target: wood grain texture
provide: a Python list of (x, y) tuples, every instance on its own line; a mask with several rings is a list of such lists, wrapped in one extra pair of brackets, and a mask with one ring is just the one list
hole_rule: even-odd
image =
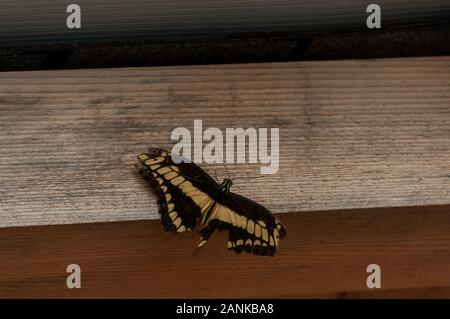
[[(282, 241), (277, 257), (262, 257), (244, 254), (239, 256), (226, 250), (226, 233), (215, 233), (204, 247), (197, 249), (199, 233), (171, 234), (162, 231), (158, 221), (141, 221), (71, 225), (5, 228), (0, 230), (0, 298), (21, 297), (61, 297), (184, 298), (220, 298), (334, 297), (342, 298), (371, 297), (431, 297), (450, 298), (450, 205), (431, 207), (334, 211), (327, 214), (313, 213), (291, 213), (280, 216), (288, 231), (288, 237)], [(373, 263), (381, 265), (382, 289), (370, 290), (366, 288), (366, 266)], [(73, 263), (81, 266), (82, 289), (66, 289), (66, 266)]]
[[(339, 209), (450, 204), (450, 57), (432, 58), (227, 65), (22, 72), (0, 73), (0, 227), (14, 226), (152, 219), (158, 218), (155, 200), (134, 168), (135, 156), (150, 146), (171, 147), (170, 132), (178, 126), (192, 128), (194, 119), (202, 119), (205, 127), (278, 127), (280, 131), (280, 169), (277, 174), (258, 179), (249, 178), (259, 176), (259, 165), (227, 165), (231, 177), (246, 177), (235, 182), (233, 190), (257, 201), (278, 213)], [(226, 175), (222, 165), (205, 166), (212, 175), (216, 171), (220, 179)]]

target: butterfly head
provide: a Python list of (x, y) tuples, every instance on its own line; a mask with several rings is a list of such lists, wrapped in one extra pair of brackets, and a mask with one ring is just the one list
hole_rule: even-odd
[(232, 180), (227, 178), (219, 185), (218, 189), (218, 193), (224, 195), (229, 193), (230, 189), (233, 184)]

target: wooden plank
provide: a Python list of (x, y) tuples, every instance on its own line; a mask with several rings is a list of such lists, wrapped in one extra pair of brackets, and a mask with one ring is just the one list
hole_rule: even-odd
[(419, 298), (422, 299), (448, 299), (450, 295), (450, 287), (428, 287), (426, 288), (417, 288), (395, 289), (385, 289), (369, 290), (349, 292), (322, 294), (315, 295), (307, 294), (304, 296), (299, 296), (299, 298), (332, 299), (330, 298), (345, 299), (364, 299), (375, 298), (379, 299), (381, 298), (386, 299), (390, 298), (415, 299)]
[[(226, 250), (226, 233), (216, 233), (201, 250), (196, 248), (199, 238), (197, 233), (175, 235), (163, 232), (158, 221), (143, 221), (74, 225), (5, 228), (0, 230), (0, 297), (155, 297), (201, 298), (224, 297), (259, 297), (264, 298), (289, 297), (450, 297), (450, 205), (431, 207), (335, 211), (325, 214), (316, 213), (286, 214), (280, 216), (287, 227), (288, 235), (282, 243), (277, 257), (262, 257), (244, 254), (239, 256)], [(382, 289), (370, 291), (366, 286), (366, 266), (373, 263), (380, 265)], [(66, 289), (66, 266), (73, 263), (80, 265), (82, 289)]]
[[(136, 155), (150, 146), (171, 147), (170, 132), (178, 126), (192, 128), (194, 119), (203, 119), (203, 127), (278, 127), (280, 131), (280, 168), (278, 173), (257, 179), (250, 178), (259, 176), (259, 165), (227, 165), (232, 177), (246, 177), (235, 183), (234, 191), (258, 201), (276, 213), (339, 209), (446, 204), (450, 203), (450, 57), (431, 58), (227, 65), (22, 72), (0, 73), (0, 227), (14, 226), (150, 219), (158, 218), (155, 200), (133, 168)], [(204, 166), (221, 178), (226, 176), (223, 165)]]

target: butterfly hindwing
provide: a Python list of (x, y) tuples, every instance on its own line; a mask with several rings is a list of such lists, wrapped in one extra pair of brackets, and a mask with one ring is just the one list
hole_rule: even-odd
[(269, 210), (255, 202), (242, 196), (230, 192), (223, 203), (216, 203), (206, 228), (205, 235), (212, 230), (216, 228), (219, 230), (229, 230), (228, 249), (233, 250), (237, 253), (244, 251), (260, 255), (274, 255), (278, 246), (279, 240), (285, 237), (286, 233), (285, 229), (279, 220), (272, 215)]

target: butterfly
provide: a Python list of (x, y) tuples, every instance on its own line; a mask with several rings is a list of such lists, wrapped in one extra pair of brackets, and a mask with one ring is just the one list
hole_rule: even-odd
[(140, 154), (136, 166), (139, 172), (158, 196), (159, 212), (161, 216), (161, 223), (165, 231), (180, 233), (193, 230), (200, 221), (201, 225), (199, 247), (204, 245), (216, 229), (220, 231), (229, 230), (228, 249), (234, 251), (239, 254), (243, 251), (260, 255), (275, 255), (280, 240), (286, 236), (286, 230), (279, 220), (271, 214), (269, 210), (254, 201), (229, 191), (233, 183), (230, 179), (226, 179), (220, 184), (194, 163), (184, 160), (180, 163), (181, 156), (175, 162), (169, 152), (161, 149), (151, 148), (148, 153)]

